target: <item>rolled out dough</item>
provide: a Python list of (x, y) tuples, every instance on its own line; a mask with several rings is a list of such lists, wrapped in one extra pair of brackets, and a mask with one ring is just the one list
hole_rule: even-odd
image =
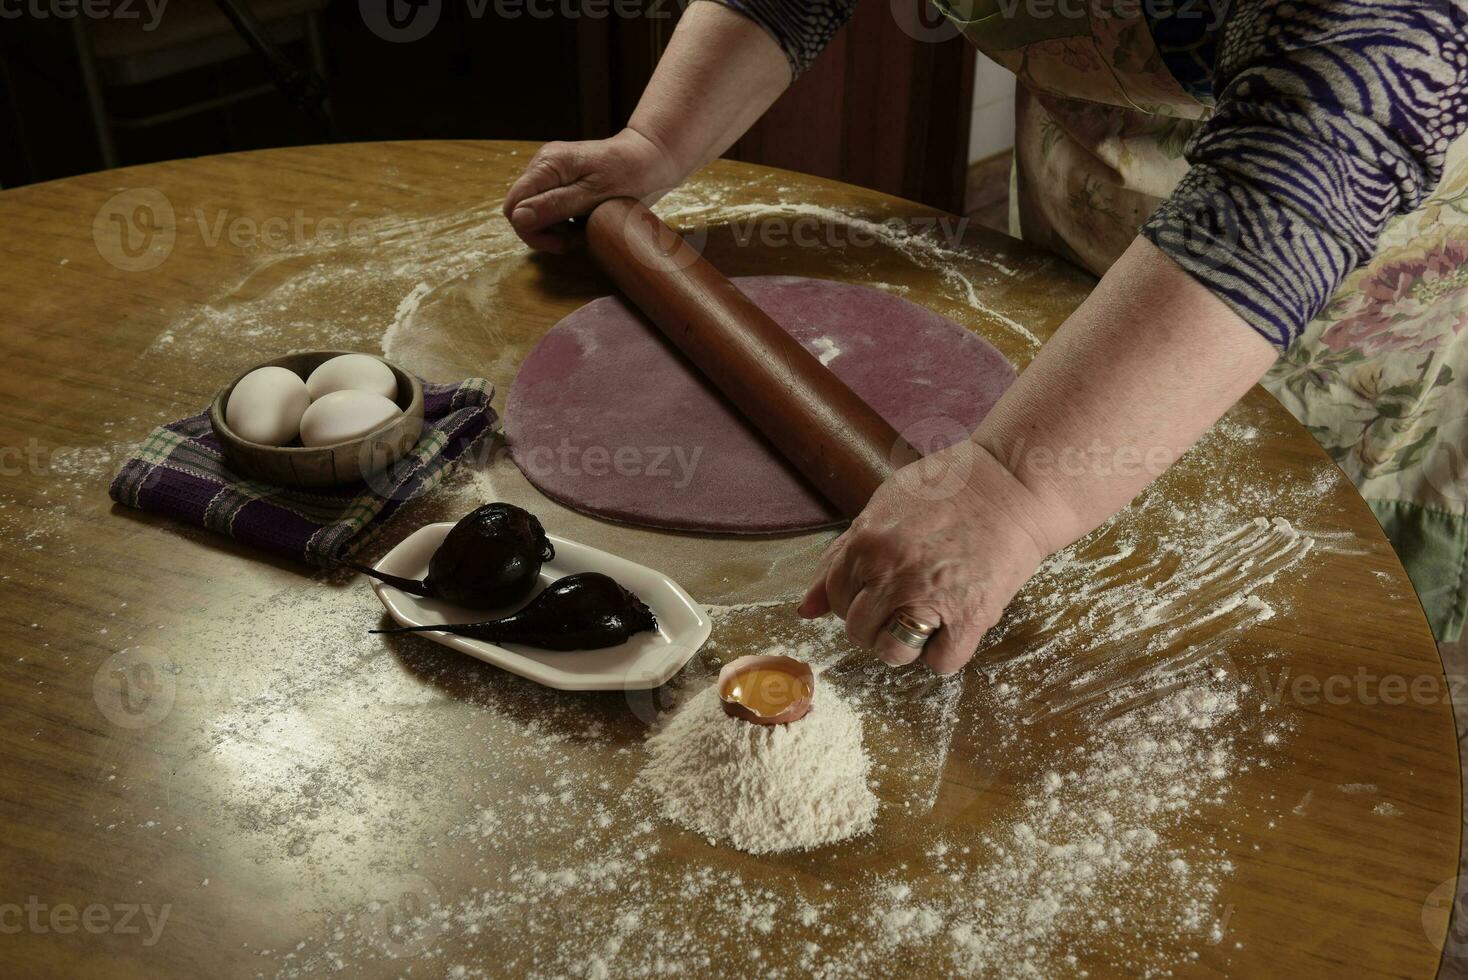
[[(589, 515), (656, 528), (738, 534), (790, 532), (836, 525), (840, 516), (657, 331), (619, 297), (601, 297), (567, 316), (550, 330), (522, 366), (507, 399), (506, 432), (513, 459), (533, 485), (557, 501)], [(884, 291), (850, 284), (792, 277), (744, 277), (733, 282), (924, 453), (959, 440), (976, 426), (1016, 376), (1014, 369), (991, 345), (944, 317)]]

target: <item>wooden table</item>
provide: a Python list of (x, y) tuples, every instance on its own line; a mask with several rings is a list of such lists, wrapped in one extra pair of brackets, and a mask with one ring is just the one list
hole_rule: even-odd
[[(496, 203), (534, 148), (514, 143), (396, 143), (276, 150), (118, 170), (0, 193), (1, 461), (0, 514), (8, 547), (0, 605), (0, 719), (7, 749), (0, 764), (0, 951), (12, 969), (32, 976), (297, 975), (344, 969), (378, 975), (633, 974), (670, 966), (717, 973), (890, 972), (1059, 970), (1431, 976), (1440, 958), (1459, 854), (1460, 786), (1453, 718), (1436, 650), (1406, 577), (1364, 504), (1297, 423), (1257, 388), (1203, 444), (1125, 515), (1049, 568), (1020, 598), (964, 683), (963, 713), (932, 813), (885, 814), (874, 837), (803, 855), (751, 858), (636, 813), (641, 742), (660, 695), (555, 695), (422, 641), (385, 644), (364, 634), (382, 615), (363, 582), (329, 578), (109, 504), (105, 484), (130, 447), (154, 425), (196, 410), (241, 366), (296, 347), (380, 350), (430, 379), (484, 374), (506, 392), (519, 363), (550, 324), (609, 288), (582, 257), (530, 256), (506, 231)], [(890, 288), (981, 333), (1021, 366), (1090, 288), (1087, 277), (1019, 245), (894, 198), (788, 173), (719, 162), (661, 206), (671, 221), (701, 232), (709, 257), (727, 273), (818, 275)], [(717, 610), (714, 644), (689, 675), (776, 638), (840, 655), (836, 632), (797, 624), (789, 607), (828, 535), (762, 540), (699, 539), (604, 525), (540, 500), (492, 445), (472, 471), (405, 512), (368, 550), (375, 554), (426, 520), (451, 519), (494, 495), (534, 507), (550, 529), (665, 569)], [(1109, 808), (1141, 835), (1102, 837), (1093, 862), (1077, 829)], [(868, 745), (878, 762), (927, 748), (868, 720)], [(1170, 775), (1138, 759), (1152, 748), (1185, 767)], [(1035, 851), (1036, 828), (1071, 850)], [(1284, 517), (1297, 531), (1250, 521)]]

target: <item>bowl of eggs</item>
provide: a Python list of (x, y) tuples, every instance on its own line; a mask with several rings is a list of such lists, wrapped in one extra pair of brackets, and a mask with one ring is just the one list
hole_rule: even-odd
[(220, 392), (209, 409), (211, 425), (231, 466), (243, 475), (272, 484), (306, 488), (335, 486), (363, 481), (404, 457), (419, 440), (423, 425), (422, 383), (396, 366), (373, 355), (341, 351), (316, 351), (284, 355), (243, 372)]

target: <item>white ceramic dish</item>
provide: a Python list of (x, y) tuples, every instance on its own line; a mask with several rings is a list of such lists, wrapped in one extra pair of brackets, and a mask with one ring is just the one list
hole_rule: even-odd
[[(619, 646), (589, 651), (547, 651), (517, 644), (500, 645), (442, 632), (423, 632), (422, 636), (546, 686), (564, 690), (640, 690), (660, 686), (681, 670), (709, 637), (712, 625), (706, 611), (673, 580), (654, 570), (584, 544), (548, 534), (556, 556), (542, 567), (537, 593), (552, 581), (573, 573), (594, 571), (608, 574), (643, 600), (653, 611), (659, 624), (656, 633), (642, 633)], [(442, 601), (415, 596), (374, 580), (371, 585), (391, 617), (403, 627), (485, 621), (513, 612), (515, 607), (502, 610), (470, 610)], [(377, 571), (418, 580), (426, 575), (430, 559), (454, 524), (445, 522), (427, 525), (403, 540), (375, 565)]]

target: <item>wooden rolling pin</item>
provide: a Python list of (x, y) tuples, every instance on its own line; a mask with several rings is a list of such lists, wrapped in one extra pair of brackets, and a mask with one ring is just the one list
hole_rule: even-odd
[(589, 253), (631, 301), (844, 516), (853, 519), (894, 470), (920, 455), (877, 413), (651, 211), (635, 199), (619, 198), (601, 203), (585, 221)]

